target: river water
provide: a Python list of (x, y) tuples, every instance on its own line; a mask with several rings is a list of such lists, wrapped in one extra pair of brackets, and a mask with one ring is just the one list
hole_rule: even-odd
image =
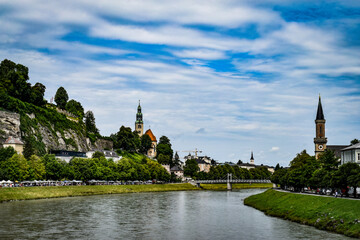
[(346, 237), (339, 235), (318, 230), (311, 227), (268, 216), (257, 210), (243, 204), (243, 199), (250, 195), (265, 191), (257, 189), (237, 190), (231, 192), (217, 191), (197, 191), (153, 193), (142, 193), (66, 198), (0, 203), (0, 239), (150, 239), (346, 239)]

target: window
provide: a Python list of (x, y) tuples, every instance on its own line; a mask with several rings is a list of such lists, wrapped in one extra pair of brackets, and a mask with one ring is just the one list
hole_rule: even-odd
[(360, 161), (360, 153), (358, 153), (358, 155), (357, 160)]

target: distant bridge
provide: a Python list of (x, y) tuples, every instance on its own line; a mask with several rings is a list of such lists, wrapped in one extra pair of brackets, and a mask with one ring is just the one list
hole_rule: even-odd
[(227, 184), (227, 188), (228, 190), (232, 190), (232, 184), (235, 183), (250, 183), (248, 184), (255, 183), (271, 183), (271, 181), (267, 179), (232, 179), (232, 174), (230, 173), (227, 174), (227, 179), (209, 180), (195, 180), (194, 183), (198, 186), (196, 187), (200, 187), (201, 184), (222, 184), (226, 183)]

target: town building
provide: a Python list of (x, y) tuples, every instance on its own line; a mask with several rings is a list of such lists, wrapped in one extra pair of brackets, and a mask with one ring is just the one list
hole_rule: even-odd
[(67, 162), (68, 163), (69, 163), (71, 159), (76, 157), (77, 158), (87, 158), (87, 156), (85, 152), (68, 151), (64, 150), (52, 150), (51, 149), (50, 154), (54, 154), (56, 158), (58, 158)]
[(152, 144), (151, 143), (151, 148), (148, 150), (147, 155), (147, 156), (151, 158), (155, 158), (157, 153), (156, 150), (157, 144), (157, 140), (155, 136), (151, 130), (152, 129), (149, 129), (144, 133), (150, 137)]
[(93, 154), (97, 151), (102, 153), (104, 154), (106, 159), (112, 159), (114, 161), (119, 161), (122, 157), (118, 155), (115, 151), (107, 150), (94, 150), (86, 152), (87, 159), (88, 158), (92, 158)]
[(8, 147), (12, 147), (18, 154), (23, 154), (24, 144), (20, 139), (12, 137), (11, 135), (4, 143), (3, 146), (4, 148)]
[(264, 164), (258, 165), (256, 165), (255, 162), (253, 154), (253, 152), (251, 152), (250, 163), (246, 163), (236, 164), (241, 168), (243, 168), (249, 170), (253, 168), (264, 167), (266, 167), (269, 172), (274, 173), (274, 171), (275, 171), (273, 166), (263, 165)]
[(170, 174), (173, 173), (174, 173), (177, 178), (183, 179), (184, 177), (184, 172), (182, 168), (180, 166), (176, 165), (174, 166), (170, 169)]
[(199, 169), (199, 171), (209, 172), (210, 171), (211, 163), (211, 158), (206, 156), (197, 156), (192, 155), (189, 153), (190, 154), (184, 157), (185, 162), (191, 159), (195, 159), (198, 165)]
[(351, 146), (349, 146), (341, 150), (341, 164), (349, 163), (350, 162), (360, 164), (360, 143), (358, 143)]

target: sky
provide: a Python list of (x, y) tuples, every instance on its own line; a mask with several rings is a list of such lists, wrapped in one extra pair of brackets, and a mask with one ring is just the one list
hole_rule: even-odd
[(195, 1), (185, 0), (104, 0), (100, 1), (78, 0), (47, 1), (43, 0), (24, 1), (12, 0), (0, 0), (0, 60), (8, 59), (29, 67), (30, 83), (42, 82), (46, 87), (45, 97), (49, 102), (61, 85), (66, 89), (70, 98), (81, 102), (85, 110), (93, 111), (100, 133), (105, 136), (116, 133), (122, 125), (134, 128), (138, 101), (141, 100), (145, 130), (150, 128), (158, 139), (165, 134), (171, 141), (173, 150), (183, 156), (196, 149), (220, 162), (241, 160), (248, 163), (253, 150), (256, 164), (288, 166), (289, 162), (305, 148), (309, 154), (314, 154), (315, 120), (318, 101), (320, 93), (326, 121), (326, 136), (330, 145), (347, 145), (352, 139), (360, 137), (360, 0), (301, 1), (265, 0), (199, 0)]

